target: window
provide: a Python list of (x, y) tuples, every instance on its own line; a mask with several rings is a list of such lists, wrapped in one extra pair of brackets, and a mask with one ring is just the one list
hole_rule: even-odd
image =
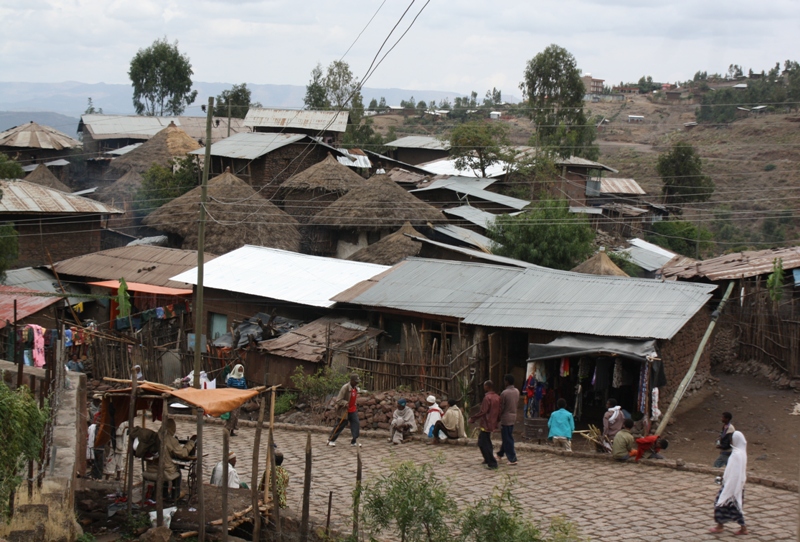
[(211, 340), (215, 340), (228, 332), (228, 317), (224, 314), (209, 312), (209, 332), (208, 334)]

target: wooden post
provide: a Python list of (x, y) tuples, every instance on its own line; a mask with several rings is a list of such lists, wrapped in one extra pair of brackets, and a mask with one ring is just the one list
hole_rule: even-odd
[(362, 475), (362, 463), (360, 451), (360, 447), (357, 447), (357, 463), (356, 484), (353, 501), (353, 538), (358, 541), (359, 529), (359, 519), (360, 499)]
[[(33, 484), (34, 464), (34, 460), (29, 460), (28, 465), (28, 497), (30, 503), (33, 493)], [(36, 386), (36, 377), (33, 375), (29, 375), (29, 386), (32, 398), (35, 400), (36, 396), (35, 394)]]
[[(260, 406), (258, 422), (255, 435), (253, 447), (253, 454), (251, 478), (251, 492), (253, 512), (253, 541), (256, 542), (260, 541), (261, 525), (261, 515), (259, 507), (258, 480), (258, 473), (261, 435), (265, 416), (266, 396), (262, 395), (261, 406)], [(265, 374), (264, 382), (265, 386), (267, 382), (267, 377)]]
[[(129, 437), (128, 441), (127, 460), (126, 464), (127, 474), (126, 492), (127, 500), (127, 512), (129, 517), (132, 512), (133, 494), (132, 496), (133, 486), (133, 461), (134, 457), (133, 450), (133, 439)], [(128, 423), (129, 431), (132, 431), (135, 422), (136, 406), (136, 399), (137, 381), (135, 378), (131, 380), (131, 390), (129, 410)]]
[[(49, 432), (50, 421), (48, 416), (48, 420), (45, 426), (45, 430), (43, 434), (37, 473), (37, 487), (41, 489), (46, 453), (47, 436)], [(52, 353), (54, 347), (51, 347), (49, 358), (45, 366), (45, 377), (39, 388), (39, 408), (43, 409), (45, 400), (49, 387), (49, 380), (51, 371), (50, 367), (51, 367), (53, 358)]]
[(203, 448), (202, 444), (203, 440), (203, 421), (204, 411), (200, 408), (196, 408), (197, 421), (196, 462), (195, 467), (197, 490), (197, 497), (198, 501), (197, 506), (199, 527), (198, 540), (204, 542), (206, 532), (203, 481)]
[(329, 491), (329, 496), (327, 510), (326, 522), (325, 533), (326, 537), (329, 537), (330, 533), (330, 525), (332, 506), (332, 501), (333, 491)]
[[(278, 542), (282, 542), (282, 529), (277, 484), (277, 474), (276, 469), (275, 454), (271, 452), (271, 479), (271, 489), (273, 504), (273, 515), (275, 522), (276, 533)], [(271, 451), (274, 447), (274, 440), (272, 427), (269, 431), (269, 447)], [(273, 390), (273, 398), (274, 396), (274, 388)]]
[[(158, 468), (156, 485), (155, 489), (156, 495), (157, 511), (157, 527), (163, 526), (163, 487), (165, 482), (164, 477), (164, 466), (166, 458), (166, 442), (167, 432), (166, 430), (168, 418), (168, 395), (163, 393), (162, 422), (158, 432), (160, 444), (159, 451)], [(130, 434), (131, 427), (127, 428)], [(143, 481), (143, 490), (145, 485)]]
[(229, 442), (230, 436), (229, 431), (223, 429), (222, 460), (222, 493), (221, 497), (222, 519), (222, 541), (227, 542), (228, 538), (228, 506), (229, 462), (228, 458), (229, 452)]
[(309, 532), (310, 498), (312, 463), (311, 435), (308, 431), (305, 455), (305, 467), (303, 493), (302, 511), (300, 533), (300, 542), (308, 542)]
[(17, 333), (18, 326), (17, 325), (17, 300), (15, 297), (13, 304), (13, 313), (14, 323), (13, 327), (14, 347), (14, 359), (13, 361), (18, 363), (17, 385), (17, 389), (21, 388), (23, 384), (23, 379), (24, 357), (19, 355), (20, 351), (20, 346)]

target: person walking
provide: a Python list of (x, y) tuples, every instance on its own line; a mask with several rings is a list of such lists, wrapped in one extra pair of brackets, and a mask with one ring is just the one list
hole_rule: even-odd
[(501, 405), (499, 396), (494, 392), (492, 380), (486, 380), (483, 386), (485, 394), (478, 413), (469, 419), (469, 423), (479, 422), (480, 432), (478, 440), (478, 446), (482, 454), (486, 468), (494, 470), (498, 468), (498, 463), (494, 453), (491, 438), (492, 432), (496, 431), (500, 420)]
[(729, 412), (722, 412), (722, 430), (715, 446), (720, 450), (720, 454), (713, 464), (714, 468), (720, 468), (725, 467), (732, 453), (732, 449), (731, 442), (733, 433), (736, 431), (732, 423), (732, 414)]
[(722, 533), (724, 529), (724, 523), (735, 522), (740, 525), (740, 529), (734, 533), (738, 535), (744, 535), (748, 533), (743, 513), (744, 487), (746, 481), (747, 461), (747, 442), (742, 432), (734, 431), (731, 440), (732, 449), (722, 479), (722, 486), (719, 491), (715, 504), (714, 513), (715, 527), (710, 530), (711, 533)]
[(337, 416), (339, 420), (333, 430), (327, 444), (329, 446), (336, 446), (335, 442), (345, 427), (350, 426), (351, 436), (351, 446), (361, 446), (357, 441), (360, 433), (360, 423), (357, 410), (358, 386), (361, 377), (354, 373), (350, 375), (350, 381), (343, 385), (335, 401), (337, 409)]
[(499, 461), (505, 456), (509, 465), (517, 465), (517, 457), (515, 451), (515, 445), (513, 432), (517, 414), (517, 408), (520, 396), (520, 392), (514, 385), (515, 380), (513, 375), (507, 374), (504, 379), (505, 388), (500, 395), (501, 407), (501, 416), (500, 420), (501, 428), (501, 446), (497, 454), (497, 460)]

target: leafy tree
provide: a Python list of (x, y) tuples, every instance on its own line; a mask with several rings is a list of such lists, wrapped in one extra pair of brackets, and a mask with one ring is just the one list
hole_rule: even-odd
[(707, 201), (714, 192), (714, 182), (702, 172), (702, 161), (692, 145), (686, 142), (679, 141), (674, 144), (670, 150), (659, 155), (656, 166), (656, 170), (661, 177), (663, 183), (662, 190), (667, 204), (680, 205), (686, 202), (699, 201)]
[(401, 542), (450, 542), (453, 534), (447, 520), (451, 518), (457, 510), (456, 502), (448, 493), (448, 487), (437, 478), (431, 465), (426, 463), (418, 466), (412, 461), (405, 461), (393, 467), (388, 475), (382, 475), (374, 482), (364, 487), (362, 494), (364, 504), (363, 509), (365, 523), (377, 534), (391, 528), (393, 533), (399, 534)]
[(594, 126), (589, 123), (583, 108), (583, 100), (585, 89), (574, 57), (565, 49), (554, 44), (548, 47), (528, 62), (524, 74), (524, 81), (519, 84), (529, 107), (530, 115), (537, 129), (531, 144), (553, 149), (561, 156), (566, 157), (571, 155), (594, 159), (599, 155), (599, 148), (593, 144), (596, 135)]
[(428, 104), (423, 100), (421, 100), (416, 104), (416, 108), (422, 112), (423, 112), (428, 109)]
[(0, 153), (0, 179), (15, 179), (24, 177), (25, 173), (21, 165), (4, 154)]
[(262, 106), (259, 102), (252, 102), (252, 97), (251, 90), (247, 88), (247, 83), (238, 85), (234, 84), (230, 90), (225, 90), (215, 98), (214, 116), (224, 117), (228, 117), (228, 107), (230, 104), (230, 116), (236, 118), (244, 118), (249, 108), (253, 107), (257, 108)]
[(679, 220), (669, 220), (654, 223), (646, 236), (647, 240), (662, 247), (682, 255), (699, 258), (713, 247), (711, 241), (713, 237), (709, 230), (695, 225), (689, 221)]
[(593, 243), (595, 234), (586, 218), (569, 212), (569, 205), (567, 199), (552, 199), (544, 195), (539, 201), (534, 202), (529, 210), (516, 216), (499, 215), (487, 231), (487, 236), (498, 245), (493, 248), (493, 253), (551, 268), (569, 270), (590, 256), (594, 250)]
[(330, 107), (330, 103), (327, 98), (326, 85), (325, 78), (321, 64), (319, 62), (312, 71), (310, 80), (306, 88), (306, 94), (304, 98), (305, 109), (318, 110), (326, 109)]
[(334, 61), (329, 64), (325, 78), (325, 82), (326, 98), (331, 107), (340, 108), (346, 108), (356, 93), (360, 96), (360, 88), (358, 80), (355, 78), (348, 64), (343, 61)]
[(132, 60), (128, 74), (134, 87), (133, 102), (137, 114), (146, 116), (179, 115), (183, 112), (186, 106), (194, 102), (198, 91), (191, 91), (193, 71), (189, 58), (178, 51), (178, 42), (168, 44), (166, 37), (154, 42), (150, 47), (139, 50)]
[(137, 208), (148, 213), (199, 185), (202, 172), (197, 162), (190, 156), (182, 159), (174, 158), (171, 162), (170, 166), (166, 167), (156, 164), (152, 165), (143, 175), (142, 184), (136, 195), (135, 202)]
[(9, 519), (11, 511), (9, 506), (11, 494), (20, 486), (25, 465), (29, 461), (38, 460), (41, 448), (45, 426), (49, 413), (49, 408), (40, 409), (34, 396), (26, 386), (13, 391), (0, 379), (0, 432), (3, 436), (3, 444), (0, 448), (0, 518)]
[(641, 94), (648, 94), (654, 90), (658, 90), (660, 87), (654, 84), (653, 80), (651, 76), (642, 76), (638, 81), (637, 85)]
[(387, 110), (388, 108), (385, 97), (381, 97), (379, 102), (378, 105), (378, 109), (382, 112)]
[(416, 101), (412, 94), (412, 96), (407, 100), (401, 100), (400, 105), (401, 107), (411, 109), (415, 109), (416, 107)]
[(498, 105), (502, 103), (502, 92), (494, 87), (486, 92), (483, 102), (483, 107), (490, 107)]
[(503, 148), (509, 144), (508, 137), (508, 129), (505, 124), (477, 121), (462, 124), (453, 129), (449, 137), (451, 149), (451, 157), (455, 158), (455, 165), (460, 170), (471, 169), (482, 177), (487, 177), (486, 169), (502, 160)]
[(378, 109), (378, 103), (377, 99), (373, 97), (370, 102), (368, 106), (368, 110), (374, 111)]
[(375, 133), (372, 127), (374, 121), (372, 118), (364, 116), (364, 110), (361, 93), (357, 91), (353, 96), (351, 102), (351, 106), (349, 110), (348, 124), (344, 135), (342, 139), (343, 144), (347, 147), (365, 148), (369, 150), (380, 151), (383, 144), (383, 139), (380, 134)]
[(93, 101), (91, 97), (88, 98), (87, 106), (86, 111), (85, 109), (84, 114), (103, 114), (103, 109), (101, 108), (95, 108)]
[(642, 268), (635, 264), (627, 252), (607, 252), (608, 257), (614, 264), (631, 277), (637, 277), (642, 275)]

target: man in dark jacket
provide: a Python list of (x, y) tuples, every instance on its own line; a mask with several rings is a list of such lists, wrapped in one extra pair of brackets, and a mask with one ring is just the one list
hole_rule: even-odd
[(344, 384), (335, 400), (335, 404), (339, 420), (327, 442), (327, 446), (336, 446), (335, 442), (343, 429), (349, 425), (352, 437), (351, 442), (351, 446), (361, 446), (357, 441), (360, 434), (360, 423), (357, 410), (358, 386), (360, 379), (357, 373), (351, 374), (349, 383)]
[(722, 421), (723, 425), (721, 433), (716, 445), (716, 447), (720, 450), (720, 454), (713, 466), (717, 468), (722, 468), (726, 466), (732, 452), (731, 440), (735, 429), (732, 423), (732, 414), (729, 412), (723, 412), (722, 417)]
[(497, 460), (494, 454), (491, 438), (491, 433), (497, 430), (500, 419), (501, 409), (500, 397), (493, 391), (493, 382), (488, 380), (483, 383), (485, 394), (478, 413), (469, 419), (469, 423), (479, 422), (480, 432), (478, 440), (478, 446), (483, 456), (485, 465), (489, 469), (497, 469), (498, 465)]
[(501, 429), (501, 437), (502, 441), (500, 449), (497, 454), (498, 459), (506, 457), (509, 465), (517, 465), (517, 459), (513, 434), (514, 426), (516, 420), (517, 408), (519, 402), (520, 392), (514, 385), (515, 380), (513, 375), (507, 374), (504, 379), (505, 388), (500, 395), (501, 407), (501, 417), (500, 421)]

